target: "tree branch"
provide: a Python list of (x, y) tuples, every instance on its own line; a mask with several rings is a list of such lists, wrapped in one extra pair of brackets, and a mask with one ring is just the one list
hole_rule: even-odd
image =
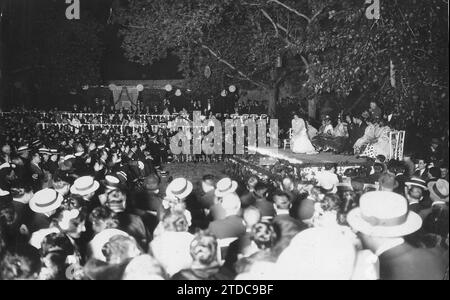
[(261, 87), (265, 89), (268, 88), (265, 84), (258, 82), (255, 81), (241, 71), (237, 69), (237, 68), (227, 61), (219, 56), (220, 55), (207, 46), (203, 44), (201, 44), (201, 47), (206, 50), (212, 55), (220, 62), (224, 64), (236, 72), (244, 79), (252, 83), (257, 86)]
[(312, 19), (311, 19), (307, 16), (306, 15), (301, 13), (295, 9), (278, 0), (269, 0), (268, 3), (274, 2), (275, 3), (281, 6), (290, 11), (303, 18), (309, 23), (311, 23)]
[(266, 18), (271, 22), (276, 32), (276, 37), (280, 36), (279, 35), (279, 31), (278, 28), (275, 23), (274, 21), (268, 13), (263, 9), (261, 9), (261, 11)]

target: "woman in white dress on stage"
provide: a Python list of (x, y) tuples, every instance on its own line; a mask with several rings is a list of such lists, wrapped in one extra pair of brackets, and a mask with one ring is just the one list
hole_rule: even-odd
[(292, 133), (291, 148), (294, 153), (303, 154), (317, 154), (317, 152), (312, 144), (308, 135), (308, 130), (306, 122), (301, 118), (296, 113), (292, 122)]

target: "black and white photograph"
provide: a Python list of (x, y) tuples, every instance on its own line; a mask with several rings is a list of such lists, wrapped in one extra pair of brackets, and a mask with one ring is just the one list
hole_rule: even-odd
[(279, 284), (289, 281), (330, 280), (336, 281), (449, 280), (449, 0), (0, 0), (0, 280), (66, 281), (121, 280), (172, 281), (168, 295), (205, 297), (242, 295), (273, 296), (284, 292)]

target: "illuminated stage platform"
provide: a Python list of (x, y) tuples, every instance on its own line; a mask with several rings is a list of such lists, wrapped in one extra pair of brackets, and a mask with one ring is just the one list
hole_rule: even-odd
[(359, 159), (354, 156), (344, 155), (338, 155), (330, 153), (321, 153), (313, 155), (302, 154), (298, 154), (294, 153), (290, 150), (267, 148), (258, 148), (254, 150), (260, 155), (270, 157), (274, 159), (287, 161), (291, 164), (298, 165), (323, 166), (323, 165), (335, 163), (339, 165), (351, 165), (355, 166), (360, 165), (364, 165), (367, 163), (366, 159)]
[(332, 165), (336, 166), (337, 174), (343, 177), (348, 169), (358, 169), (371, 165), (366, 159), (359, 159), (354, 156), (338, 155), (327, 153), (321, 153), (313, 155), (299, 154), (292, 153), (290, 150), (266, 148), (257, 148), (256, 154), (236, 155), (226, 160), (226, 173), (238, 180), (245, 181), (251, 176), (256, 176), (263, 181), (276, 185), (286, 176), (290, 176), (302, 182), (313, 182), (317, 173), (324, 170), (327, 166)]

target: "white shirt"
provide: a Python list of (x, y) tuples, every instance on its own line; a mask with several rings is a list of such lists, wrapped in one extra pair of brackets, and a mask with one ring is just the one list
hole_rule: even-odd
[(385, 253), (386, 252), (401, 245), (405, 243), (405, 240), (402, 238), (397, 238), (388, 241), (380, 247), (379, 247), (375, 253), (378, 257)]

